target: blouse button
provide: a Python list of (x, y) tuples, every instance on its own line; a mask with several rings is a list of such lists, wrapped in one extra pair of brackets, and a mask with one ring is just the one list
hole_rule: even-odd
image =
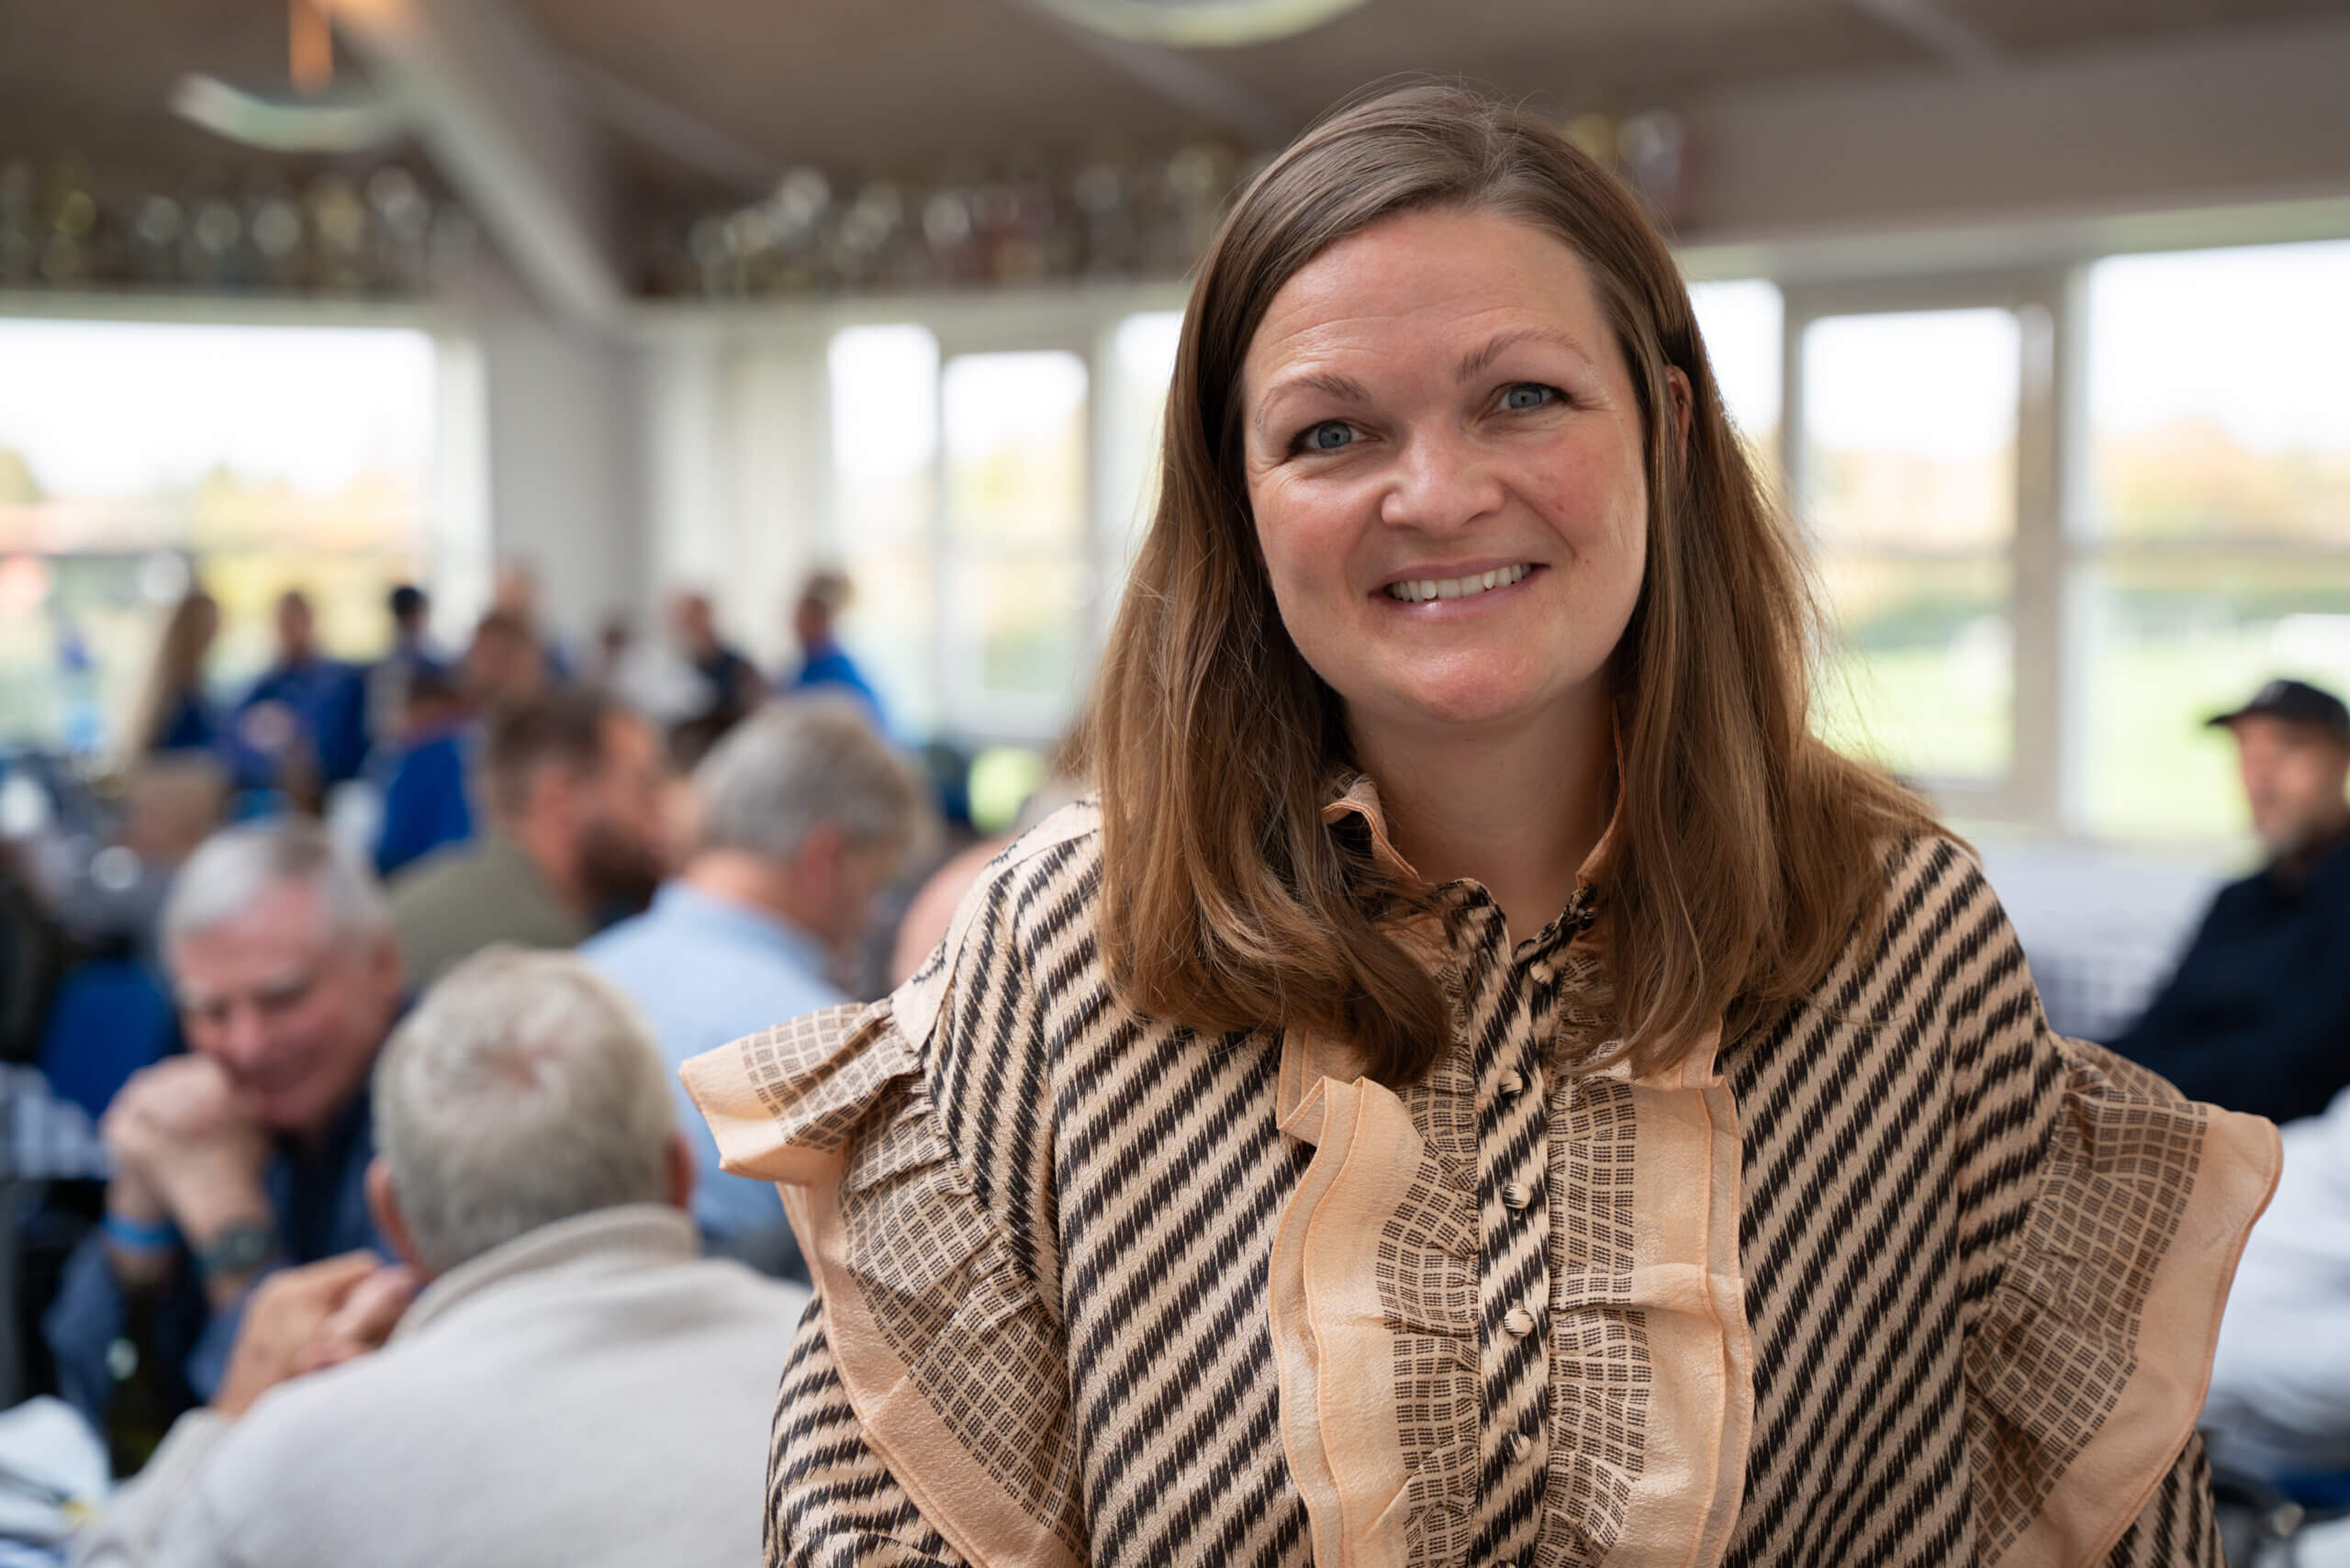
[(1522, 1210), (1529, 1205), (1531, 1199), (1531, 1191), (1526, 1183), (1512, 1181), (1503, 1186), (1501, 1195), (1505, 1205), (1513, 1209)]
[(1522, 1092), (1525, 1086), (1524, 1078), (1515, 1070), (1508, 1070), (1504, 1071), (1498, 1081), (1497, 1087), (1500, 1096), (1505, 1099), (1513, 1099)]
[(1512, 1431), (1505, 1440), (1505, 1450), (1511, 1462), (1522, 1462), (1529, 1457), (1534, 1446), (1531, 1439), (1522, 1431)]
[(1512, 1336), (1522, 1338), (1533, 1333), (1538, 1326), (1538, 1320), (1530, 1311), (1521, 1306), (1513, 1309), (1505, 1316), (1504, 1326)]

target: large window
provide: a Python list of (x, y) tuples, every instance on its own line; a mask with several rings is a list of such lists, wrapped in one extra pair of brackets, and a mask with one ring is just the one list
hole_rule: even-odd
[(1126, 318), (1115, 328), (1111, 345), (1112, 379), (1103, 420), (1103, 558), (1106, 574), (1099, 598), (1101, 621), (1105, 631), (1133, 558), (1146, 532), (1158, 498), (1164, 407), (1181, 326), (1181, 311), (1142, 312)]
[(1801, 336), (1802, 441), (1798, 505), (1842, 640), (1823, 682), (1821, 726), (1832, 740), (1926, 780), (1997, 787), (2011, 767), (2014, 694), (2011, 555), (2015, 539), (2019, 328), (2013, 311), (1983, 308), (1838, 316), (1810, 320)]
[(1821, 691), (1824, 733), (1927, 785), (1958, 813), (2111, 838), (2217, 840), (2240, 829), (2243, 816), (2228, 742), (2201, 722), (2278, 674), (2350, 689), (2350, 399), (2334, 369), (2350, 358), (2350, 242), (2111, 257), (2077, 268), (1790, 288), (1786, 336), (1797, 506), (1840, 633)]
[(871, 665), (908, 730), (976, 739), (1051, 737), (1076, 713), (1155, 487), (1158, 424), (1180, 318), (1151, 311), (1122, 318), (1081, 347), (954, 350), (924, 325), (890, 324), (845, 328), (827, 349), (834, 463), (833, 547), (859, 586), (845, 633)]
[(1073, 708), (1089, 652), (1085, 625), (1092, 568), (1088, 539), (1087, 426), (1089, 376), (1085, 361), (1073, 352), (1055, 351), (968, 353), (947, 360), (941, 380), (946, 465), (944, 632), (953, 654), (942, 668), (942, 689), (950, 711), (973, 714), (987, 728), (1033, 732), (1055, 727)]
[(271, 600), (289, 586), (311, 592), (328, 647), (356, 655), (376, 652), (385, 641), (384, 594), (392, 583), (424, 572), (431, 539), (436, 364), (431, 337), (416, 330), (0, 319), (0, 739), (99, 749), (137, 698), (164, 609), (199, 580), (222, 604), (222, 628), (209, 674), (225, 692), (253, 673), (266, 658)]
[(938, 350), (935, 336), (921, 325), (885, 325), (847, 329), (833, 338), (828, 353), (834, 487), (834, 534), (837, 553), (858, 589), (844, 630), (888, 698), (893, 717), (914, 734), (935, 726), (938, 602), (934, 570), (938, 441)]
[(1689, 293), (1709, 362), (1730, 419), (1762, 473), (1776, 481), (1782, 409), (1783, 301), (1778, 288), (1765, 280), (1743, 279), (1692, 283)]
[(2087, 356), (2084, 472), (2075, 514), (2073, 605), (2087, 655), (2079, 692), (2081, 753), (2074, 796), (2084, 826), (2129, 836), (2217, 835), (2236, 828), (2243, 817), (2229, 745), (2200, 724), (2276, 675), (2298, 676), (2350, 694), (2350, 242), (2111, 258), (2088, 268), (2086, 287)]

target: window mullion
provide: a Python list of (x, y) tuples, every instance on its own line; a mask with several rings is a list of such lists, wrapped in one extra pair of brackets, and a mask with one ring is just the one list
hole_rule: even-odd
[(2022, 360), (2018, 386), (2015, 532), (2012, 546), (2012, 764), (2009, 785), (2016, 816), (2032, 826), (2053, 830), (2062, 826), (2065, 771), (2067, 642), (2065, 604), (2063, 384), (2067, 371), (2062, 275), (2026, 279), (2016, 298)]

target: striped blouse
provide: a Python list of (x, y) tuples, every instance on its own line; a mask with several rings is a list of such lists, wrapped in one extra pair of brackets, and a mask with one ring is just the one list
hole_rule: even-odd
[[(1454, 882), (1400, 935), (1421, 946), (1453, 1004), (1453, 1038), (1423, 1081), (1395, 1092), (1363, 1079), (1347, 1044), (1292, 1028), (1210, 1038), (1128, 1012), (1112, 994), (1090, 918), (1101, 885), (1099, 813), (1083, 804), (1053, 817), (992, 864), (927, 966), (886, 1001), (800, 1018), (689, 1063), (685, 1074), (733, 1170), (778, 1182), (819, 1287), (784, 1371), (770, 1449), (766, 1552), (769, 1564), (1638, 1565), (2221, 1565), (2195, 1420), (2233, 1260), (2275, 1178), (2276, 1135), (2268, 1124), (2196, 1104), (2103, 1050), (2051, 1036), (2010, 926), (1973, 862), (1950, 841), (1924, 839), (1888, 856), (1887, 917), (1799, 1011), (1723, 1050), (1711, 1039), (1666, 1074), (1572, 1070), (1608, 1037), (1589, 884), (1549, 928), (1516, 945), (1483, 888)], [(1383, 846), (1375, 797), (1361, 784), (1330, 812), (1360, 812)]]

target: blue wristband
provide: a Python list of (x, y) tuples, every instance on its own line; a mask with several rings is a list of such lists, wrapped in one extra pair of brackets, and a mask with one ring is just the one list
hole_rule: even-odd
[(129, 1251), (155, 1253), (171, 1250), (178, 1242), (178, 1231), (170, 1224), (148, 1225), (129, 1220), (109, 1213), (102, 1220), (103, 1232), (110, 1241)]

